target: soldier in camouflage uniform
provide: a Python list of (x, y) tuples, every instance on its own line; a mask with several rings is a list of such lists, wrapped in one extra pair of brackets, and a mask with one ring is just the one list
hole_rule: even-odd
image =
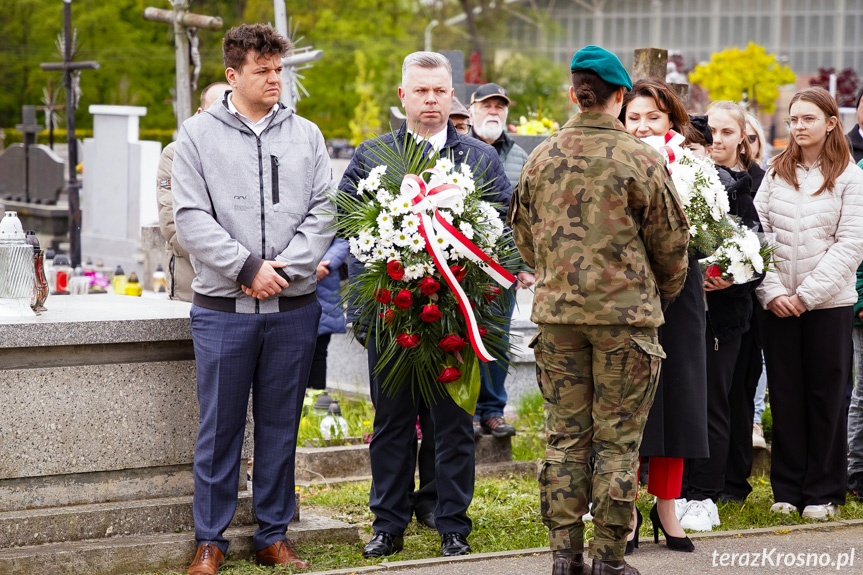
[[(631, 80), (616, 56), (600, 48), (588, 45), (573, 58), (571, 98), (582, 110), (530, 154), (511, 204), (509, 218), (517, 246), (526, 263), (536, 270), (535, 296), (531, 318), (540, 328), (530, 345), (535, 351), (538, 383), (547, 405), (547, 449), (539, 476), (542, 519), (549, 530), (550, 546), (554, 553), (554, 575), (611, 574), (635, 575), (637, 571), (623, 561), (626, 538), (630, 531), (637, 486), (638, 450), (664, 355), (656, 330), (664, 321), (662, 308), (683, 286), (687, 269), (688, 223), (660, 154), (628, 133), (617, 119), (625, 90), (631, 89)], [(588, 495), (592, 495), (594, 534), (590, 547), (594, 562), (589, 572), (583, 564), (583, 515), (588, 512)], [(589, 464), (592, 452), (596, 456), (593, 470)]]

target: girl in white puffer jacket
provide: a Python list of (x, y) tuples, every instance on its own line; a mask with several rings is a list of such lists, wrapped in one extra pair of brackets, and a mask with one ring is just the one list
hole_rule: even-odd
[(856, 269), (863, 258), (863, 172), (853, 162), (838, 119), (838, 109), (833, 98), (823, 88), (809, 88), (795, 93), (786, 122), (792, 132), (788, 147), (774, 159), (754, 202), (765, 232), (776, 233), (776, 271), (768, 274), (756, 292), (763, 310), (758, 315), (762, 331), (773, 420), (771, 479), (775, 502), (770, 511), (786, 513), (796, 509), (806, 518), (823, 519), (836, 514), (845, 500), (846, 448), (845, 409), (845, 387), (851, 362), (853, 306), (856, 301)]

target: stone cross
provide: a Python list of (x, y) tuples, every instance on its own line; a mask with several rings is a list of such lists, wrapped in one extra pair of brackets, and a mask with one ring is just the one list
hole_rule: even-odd
[[(200, 28), (216, 31), (222, 28), (223, 22), (220, 17), (201, 15), (188, 12), (189, 0), (172, 0), (173, 11), (150, 7), (146, 8), (143, 13), (143, 18), (149, 21), (160, 22), (172, 25), (174, 34), (176, 59), (175, 94), (174, 109), (177, 131), (185, 120), (192, 115), (191, 93), (197, 86), (197, 75), (200, 68), (200, 56), (197, 49), (198, 41), (196, 31)], [(190, 60), (195, 63), (195, 76), (191, 76)]]
[(63, 71), (63, 81), (66, 93), (66, 117), (68, 141), (68, 177), (66, 189), (69, 206), (69, 227), (71, 264), (73, 268), (81, 263), (81, 245), (80, 241), (81, 221), (81, 215), (79, 197), (80, 186), (77, 179), (77, 144), (75, 132), (75, 113), (76, 106), (73, 82), (73, 74), (83, 69), (99, 69), (99, 64), (94, 61), (73, 62), (73, 37), (71, 19), (71, 6), (72, 0), (64, 0), (64, 32), (63, 37), (64, 59), (61, 63), (44, 63), (40, 64), (41, 69), (49, 71)]

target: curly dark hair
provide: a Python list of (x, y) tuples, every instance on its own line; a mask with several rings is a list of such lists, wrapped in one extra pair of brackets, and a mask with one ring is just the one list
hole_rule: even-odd
[(230, 29), (223, 38), (223, 56), (225, 67), (241, 72), (248, 52), (255, 52), (264, 57), (276, 54), (283, 58), (293, 47), (291, 41), (280, 34), (270, 26), (262, 24), (248, 25), (244, 24)]

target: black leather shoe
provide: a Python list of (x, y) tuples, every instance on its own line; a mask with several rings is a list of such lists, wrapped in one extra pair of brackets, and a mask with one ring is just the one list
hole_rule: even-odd
[(441, 546), (443, 555), (448, 557), (453, 556), (465, 555), (470, 553), (471, 549), (466, 540), (465, 536), (458, 533), (447, 533), (442, 536), (442, 541)]
[(418, 515), (416, 519), (418, 523), (432, 530), (436, 531), (436, 527), (434, 519), (434, 513), (428, 513), (423, 515)]
[(404, 537), (397, 537), (385, 532), (375, 532), (369, 543), (364, 546), (362, 554), (364, 558), (373, 558), (391, 555), (396, 553), (403, 549)]
[(640, 575), (639, 571), (624, 561), (605, 561), (594, 559), (592, 563), (592, 567), (590, 573), (592, 575)]
[(590, 575), (590, 569), (585, 567), (582, 553), (558, 552), (553, 552), (553, 568), (552, 575)]

